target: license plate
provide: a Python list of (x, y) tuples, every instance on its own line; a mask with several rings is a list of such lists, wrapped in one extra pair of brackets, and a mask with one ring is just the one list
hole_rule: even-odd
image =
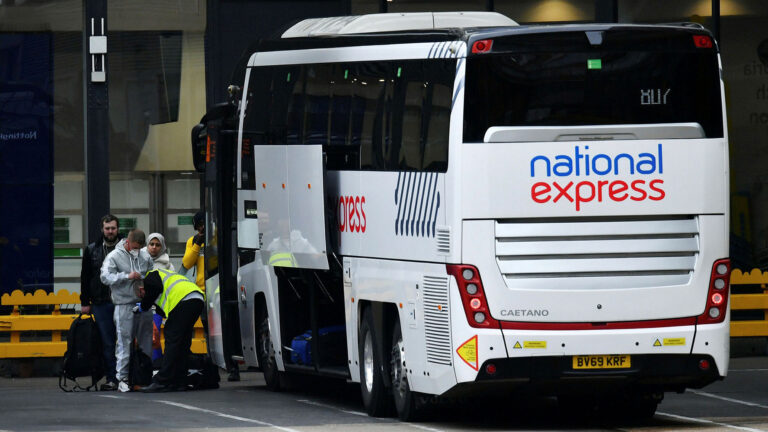
[(573, 369), (618, 369), (631, 367), (631, 360), (629, 355), (585, 355), (581, 356), (573, 356), (572, 363)]

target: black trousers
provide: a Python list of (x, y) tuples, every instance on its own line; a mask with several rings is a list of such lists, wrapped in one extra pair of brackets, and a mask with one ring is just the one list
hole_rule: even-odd
[(205, 303), (199, 299), (192, 299), (181, 302), (172, 310), (167, 319), (164, 327), (165, 349), (160, 370), (153, 378), (154, 382), (164, 385), (183, 385), (187, 372), (187, 365), (195, 323), (200, 316)]

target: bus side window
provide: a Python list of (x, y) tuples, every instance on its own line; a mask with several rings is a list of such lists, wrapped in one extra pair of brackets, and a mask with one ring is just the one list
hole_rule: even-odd
[(358, 103), (362, 115), (360, 136), (361, 140), (361, 170), (383, 170), (382, 157), (384, 142), (388, 136), (385, 132), (387, 124), (385, 120), (387, 95), (388, 94), (387, 85), (386, 63), (382, 62), (371, 62), (373, 63), (356, 64), (352, 67), (353, 85), (353, 93)]
[(428, 63), (425, 75), (429, 77), (425, 84), (424, 114), (422, 122), (423, 161), (421, 167), (422, 171), (439, 172), (446, 172), (448, 162), (449, 132), (453, 85), (455, 73), (455, 61), (438, 60)]
[(399, 135), (399, 149), (397, 161), (389, 168), (394, 170), (419, 171), (422, 167), (422, 156), (421, 133), (423, 109), (424, 90), (423, 61), (409, 61), (398, 63), (395, 67), (395, 81), (399, 90), (397, 94), (402, 92), (397, 108), (395, 135)]
[[(360, 128), (352, 125), (359, 125), (358, 119), (353, 112), (352, 81), (348, 64), (335, 64), (333, 68), (331, 79), (331, 95), (329, 137), (329, 144), (326, 151), (328, 158), (328, 168), (336, 170), (358, 170), (360, 166), (360, 141), (359, 136)], [(357, 139), (352, 138), (355, 129), (357, 134)]]
[(305, 105), (304, 144), (319, 144), (326, 145), (328, 142), (328, 133), (330, 109), (330, 85), (333, 64), (324, 63), (322, 64), (315, 64), (306, 66), (306, 78)]
[(274, 144), (303, 144), (306, 137), (303, 132), (304, 126), (304, 114), (306, 97), (305, 92), (306, 80), (305, 82), (306, 66), (288, 68), (285, 83), (287, 87), (285, 94), (288, 101), (286, 117), (286, 136), (284, 141), (278, 142)]
[[(300, 91), (301, 87), (297, 85), (302, 68), (298, 66), (283, 66), (274, 68), (269, 96), (269, 110), (267, 114), (269, 121), (266, 144), (287, 144), (289, 108), (289, 103), (293, 103), (293, 109), (298, 101), (294, 100), (294, 88), (298, 87)], [(297, 95), (301, 97), (301, 92)]]

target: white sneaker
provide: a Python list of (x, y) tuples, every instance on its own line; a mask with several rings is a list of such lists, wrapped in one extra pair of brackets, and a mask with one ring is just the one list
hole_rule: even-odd
[(118, 387), (118, 391), (121, 392), (128, 392), (130, 391), (130, 387), (128, 385), (126, 381), (120, 381)]

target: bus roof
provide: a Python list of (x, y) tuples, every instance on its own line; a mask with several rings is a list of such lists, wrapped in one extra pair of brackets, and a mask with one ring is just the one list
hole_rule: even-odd
[(282, 34), (282, 38), (289, 38), (381, 33), (407, 31), (472, 28), (485, 27), (504, 27), (517, 26), (516, 22), (501, 14), (493, 12), (422, 12), (420, 13), (388, 13), (334, 17), (306, 19), (294, 25)]

